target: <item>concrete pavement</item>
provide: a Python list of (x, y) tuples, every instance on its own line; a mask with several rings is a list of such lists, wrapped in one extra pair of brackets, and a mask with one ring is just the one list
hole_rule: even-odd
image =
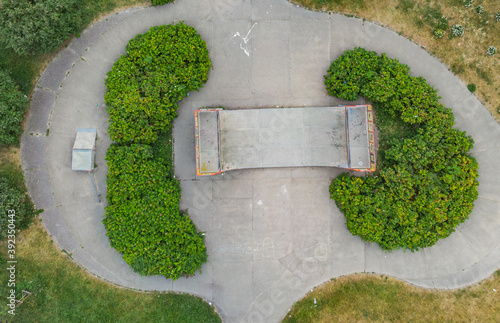
[[(36, 206), (45, 210), (41, 215), (44, 225), (60, 247), (72, 255), (73, 260), (98, 277), (122, 286), (144, 290), (180, 291), (196, 294), (214, 303), (225, 322), (277, 322), (286, 314), (288, 309), (310, 289), (334, 277), (359, 272), (372, 272), (394, 276), (421, 287), (450, 289), (473, 284), (491, 275), (500, 265), (500, 172), (497, 164), (500, 154), (500, 127), (485, 108), (445, 66), (417, 45), (391, 31), (369, 22), (334, 14), (311, 12), (297, 7), (284, 0), (178, 0), (173, 4), (157, 7), (130, 9), (109, 16), (90, 27), (57, 56), (40, 78), (35, 90), (21, 145), (21, 155), (29, 192)], [(386, 254), (377, 245), (364, 242), (347, 231), (344, 218), (329, 197), (328, 184), (342, 171), (332, 168), (285, 168), (232, 171), (215, 177), (196, 178), (193, 110), (207, 106), (222, 106), (230, 108), (293, 106), (333, 106), (343, 102), (328, 95), (322, 79), (330, 63), (344, 51), (359, 46), (393, 57), (410, 66), (412, 75), (422, 76), (438, 90), (444, 104), (453, 109), (458, 127), (472, 135), (476, 143), (472, 154), (480, 161), (479, 196), (470, 218), (453, 234), (433, 247), (415, 253), (398, 251)], [(181, 102), (174, 128), (176, 176), (181, 181), (182, 193), (181, 208), (187, 208), (197, 227), (206, 233), (209, 261), (195, 277), (173, 281), (160, 276), (142, 277), (134, 273), (109, 244), (102, 222), (106, 200), (106, 164), (104, 158), (111, 141), (107, 133), (108, 117), (104, 103), (104, 78), (131, 38), (155, 25), (181, 21), (196, 28), (208, 45), (213, 67), (205, 87)], [(88, 173), (71, 172), (71, 149), (77, 128), (98, 128), (96, 167), (92, 174), (101, 200), (96, 199)]]

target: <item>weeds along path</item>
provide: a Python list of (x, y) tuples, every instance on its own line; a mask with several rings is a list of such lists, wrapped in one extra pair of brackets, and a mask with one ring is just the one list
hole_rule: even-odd
[[(394, 276), (419, 286), (433, 288), (455, 288), (475, 283), (491, 275), (498, 267), (500, 259), (500, 173), (497, 166), (500, 155), (500, 127), (485, 108), (445, 66), (418, 46), (393, 32), (372, 23), (339, 15), (311, 12), (297, 7), (284, 0), (219, 0), (209, 1), (180, 0), (166, 6), (130, 9), (109, 16), (87, 29), (56, 57), (41, 77), (35, 90), (21, 145), (22, 161), (30, 194), (37, 207), (45, 210), (41, 215), (44, 224), (60, 248), (71, 254), (73, 260), (98, 277), (118, 285), (145, 290), (170, 290), (193, 293), (214, 303), (225, 322), (278, 322), (295, 301), (312, 288), (333, 277), (358, 272), (374, 272)], [(196, 178), (193, 110), (206, 106), (223, 106), (227, 108), (294, 106), (332, 106), (345, 103), (328, 95), (323, 77), (332, 61), (344, 51), (360, 46), (381, 53), (410, 66), (412, 75), (423, 77), (438, 90), (442, 103), (453, 110), (458, 128), (467, 131), (475, 140), (473, 154), (479, 162), (479, 198), (469, 219), (448, 238), (427, 249), (415, 253), (399, 251), (385, 253), (376, 245), (366, 243), (348, 233), (343, 215), (329, 197), (328, 186), (341, 171), (329, 168), (292, 168), (233, 171), (223, 176)], [(130, 39), (155, 25), (168, 24), (182, 20), (194, 27), (207, 43), (213, 66), (205, 86), (181, 102), (173, 128), (175, 174), (182, 188), (181, 209), (187, 209), (197, 228), (205, 233), (208, 261), (197, 276), (172, 281), (160, 276), (146, 277), (135, 274), (110, 245), (102, 221), (106, 204), (106, 151), (111, 142), (107, 133), (109, 116), (104, 105), (104, 79)], [(71, 150), (77, 128), (98, 128), (96, 167), (92, 174), (99, 196), (97, 200), (88, 174), (71, 171)], [(286, 120), (273, 120), (277, 126), (286, 126)]]

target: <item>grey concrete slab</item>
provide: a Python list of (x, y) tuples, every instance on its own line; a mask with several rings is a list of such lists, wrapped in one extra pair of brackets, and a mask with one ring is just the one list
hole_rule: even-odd
[(347, 230), (345, 218), (341, 212), (336, 207), (332, 207), (331, 230), (331, 242), (329, 251), (331, 266), (330, 277), (336, 277), (353, 273), (365, 272), (365, 254), (366, 244), (361, 238), (354, 236)]
[[(329, 44), (325, 46), (324, 39), (329, 37), (330, 29), (330, 20), (290, 20), (290, 59), (291, 63), (290, 70), (290, 87), (291, 95), (296, 98), (325, 96), (326, 92), (323, 76), (331, 63)], [(306, 78), (309, 81), (305, 82)]]
[(46, 134), (48, 127), (49, 119), (54, 103), (56, 95), (54, 92), (45, 90), (38, 87), (34, 90), (32, 97), (30, 105), (35, 108), (31, 108), (26, 119), (26, 129), (30, 129), (30, 132), (35, 133), (42, 134)]
[(64, 250), (70, 254), (76, 250), (80, 247), (69, 229), (66, 224), (63, 218), (61, 217), (59, 208), (52, 208), (43, 211), (40, 215), (43, 224), (47, 231), (51, 233), (51, 237), (56, 243), (61, 250)]
[(248, 199), (253, 197), (253, 179), (241, 179), (237, 180), (233, 179), (226, 180), (228, 177), (223, 177), (220, 179), (213, 181), (213, 199)]
[(72, 171), (71, 167), (65, 166), (67, 167), (50, 167), (49, 169), (51, 173), (51, 180), (54, 184), (53, 192), (57, 200), (65, 203), (66, 204), (83, 200), (93, 203), (97, 202), (97, 198), (95, 194), (89, 174), (87, 171)]
[[(214, 281), (213, 277), (214, 275), (213, 266), (211, 263), (207, 263), (202, 266), (201, 271), (202, 272), (198, 272), (195, 276), (186, 278), (181, 278), (173, 282), (173, 286), (169, 290), (198, 295), (203, 295), (208, 301), (213, 301), (214, 297)], [(166, 281), (165, 279), (162, 280)]]
[[(252, 32), (254, 28), (259, 28), (257, 24), (242, 20), (237, 20), (233, 21), (214, 21), (214, 43), (213, 54), (211, 55), (213, 70), (212, 76), (215, 81), (214, 96), (237, 99), (248, 99), (252, 97), (252, 77), (251, 60), (250, 56), (252, 52)], [(221, 78), (217, 75), (225, 75)]]
[(75, 140), (76, 130), (74, 135), (72, 136), (49, 135), (46, 139), (47, 143), (46, 148), (46, 153), (49, 157), (46, 163), (47, 168), (65, 168), (71, 170), (71, 159), (72, 147)]
[[(176, 17), (188, 17), (192, 20), (210, 20), (214, 14), (213, 10), (214, 4), (212, 1), (183, 0), (182, 0), (184, 5), (180, 6), (175, 6), (171, 5), (166, 8), (165, 12), (170, 12), (175, 11)], [(192, 25), (191, 20), (184, 20), (186, 24)]]
[(291, 178), (322, 178), (324, 179), (333, 178), (346, 171), (342, 169), (333, 168), (329, 167), (301, 167), (299, 168), (293, 168), (291, 171)]
[(71, 69), (74, 64), (79, 58), (71, 48), (67, 48), (59, 53), (53, 61), (41, 76), (38, 82), (38, 86), (48, 89), (52, 91), (57, 92), (66, 77), (71, 73)]
[[(175, 174), (178, 179), (192, 179), (196, 178), (196, 160), (195, 147), (195, 130), (194, 109), (202, 107), (192, 102), (184, 102), (179, 106), (178, 115), (173, 124), (174, 156), (175, 168)], [(182, 149), (176, 149), (176, 147), (182, 147)]]
[(212, 218), (212, 238), (216, 243), (217, 247), (213, 252), (211, 256), (215, 261), (221, 261), (229, 259), (236, 261), (248, 261), (252, 259), (253, 255), (252, 214), (252, 199), (228, 199), (226, 200), (217, 200), (213, 202), (218, 211)]
[(29, 194), (34, 204), (36, 209), (48, 209), (56, 207), (56, 201), (54, 197), (53, 193), (51, 189), (46, 189), (51, 187), (51, 183), (49, 173), (49, 171), (45, 169), (24, 169), (25, 179)]
[(255, 207), (253, 217), (253, 231), (254, 247), (256, 251), (254, 254), (254, 260), (273, 260), (282, 258), (293, 251), (293, 243), (294, 237), (292, 227), (292, 216), (289, 208), (281, 206), (274, 206), (269, 206)]
[(449, 272), (455, 274), (469, 268), (483, 257), (485, 256), (477, 246), (471, 243), (471, 241), (461, 232), (457, 230), (448, 238), (438, 241), (437, 244), (429, 248), (423, 250), (428, 258), (429, 268), (425, 274), (427, 277), (438, 278), (450, 276)]
[(32, 170), (35, 169), (44, 168), (46, 164), (46, 145), (47, 137), (44, 135), (38, 135), (25, 132), (22, 136), (21, 141), (22, 167), (24, 169), (28, 169)]
[[(500, 201), (496, 201), (480, 197), (475, 201), (475, 206), (468, 220), (467, 220), (459, 226), (457, 230), (459, 230), (477, 251), (482, 257), (483, 257), (491, 253), (498, 245), (495, 238), (500, 234)], [(488, 226), (481, 225), (483, 222), (488, 224)]]
[(246, 305), (251, 303), (253, 299), (252, 282), (252, 267), (249, 262), (243, 261), (224, 261), (218, 266), (218, 270), (214, 272), (214, 279), (213, 296), (220, 314), (229, 322), (239, 322), (248, 309)]
[(252, 0), (252, 20), (256, 21), (273, 20), (288, 20), (290, 16), (290, 9), (293, 5), (288, 2), (277, 0)]
[[(122, 286), (146, 290), (190, 292), (214, 303), (225, 322), (279, 322), (292, 305), (313, 287), (340, 275), (366, 271), (388, 274), (420, 286), (431, 288), (458, 288), (478, 282), (500, 268), (500, 250), (497, 193), (500, 173), (496, 171), (500, 138), (500, 128), (485, 108), (447, 68), (418, 45), (378, 25), (355, 18), (307, 11), (282, 0), (214, 0), (195, 5), (204, 10), (193, 10), (194, 0), (179, 0), (166, 6), (132, 9), (110, 15), (92, 26), (69, 44), (68, 49), (55, 59), (38, 84), (52, 90), (35, 90), (21, 145), (21, 155), (29, 192), (38, 208), (43, 208), (42, 221), (59, 246), (72, 254), (73, 260), (93, 275)], [(480, 163), (480, 196), (470, 217), (448, 238), (421, 252), (394, 252), (389, 254), (349, 233), (343, 216), (329, 197), (328, 184), (342, 171), (329, 168), (289, 168), (238, 170), (209, 178), (195, 178), (194, 110), (201, 107), (222, 105), (228, 108), (334, 106), (347, 103), (327, 95), (322, 79), (330, 63), (344, 51), (357, 46), (363, 46), (398, 59), (412, 68), (412, 75), (426, 76), (442, 97), (442, 102), (453, 109), (459, 129), (468, 131), (476, 142), (473, 153)], [(116, 59), (122, 54), (129, 39), (153, 25), (166, 24), (182, 19), (196, 27), (207, 42), (213, 64), (206, 87), (193, 93), (180, 104), (179, 115), (174, 124), (176, 177), (181, 178), (182, 195), (181, 208), (188, 209), (193, 222), (205, 233), (209, 259), (196, 277), (174, 281), (157, 276), (142, 277), (132, 271), (117, 251), (110, 247), (100, 222), (105, 204), (107, 167), (103, 158), (110, 143), (106, 110), (103, 106), (104, 78)], [(64, 170), (77, 127), (96, 127), (98, 132), (96, 163), (97, 167), (92, 174), (102, 201), (92, 201), (91, 191), (78, 191), (71, 185), (79, 175)], [(49, 136), (29, 137), (30, 132), (45, 135), (48, 126), (51, 130)], [(285, 123), (278, 118), (273, 126), (279, 127)]]
[(252, 0), (219, 0), (213, 2), (212, 20), (213, 19), (217, 21), (238, 20), (251, 20), (252, 4)]
[[(264, 21), (259, 21), (252, 34), (253, 37), (259, 40), (252, 48), (251, 62), (252, 70), (252, 79), (257, 81), (253, 83), (253, 93), (254, 97), (265, 97), (268, 99), (274, 97), (280, 98), (290, 93), (290, 89), (287, 81), (290, 77), (289, 69), (290, 63), (289, 59), (290, 27), (290, 22), (287, 20), (266, 20)], [(272, 102), (267, 103), (272, 105)]]
[(331, 213), (331, 204), (329, 200), (328, 186), (330, 182), (329, 178), (323, 179), (317, 179), (307, 178), (305, 179), (294, 179), (292, 184), (289, 188), (290, 192), (292, 223), (292, 227), (294, 246), (300, 246), (300, 249), (315, 248), (321, 245), (328, 245), (330, 248), (331, 238), (331, 229), (332, 224)]

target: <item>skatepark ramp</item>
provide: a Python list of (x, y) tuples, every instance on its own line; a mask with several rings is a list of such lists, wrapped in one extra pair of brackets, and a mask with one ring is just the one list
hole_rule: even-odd
[(375, 171), (375, 155), (373, 114), (371, 105), (357, 105), (355, 106), (287, 108), (251, 109), (228, 110), (218, 109), (200, 109), (195, 111), (195, 124), (197, 175), (201, 176), (218, 174), (229, 170), (255, 168), (283, 167), (318, 166), (338, 167), (358, 171)]

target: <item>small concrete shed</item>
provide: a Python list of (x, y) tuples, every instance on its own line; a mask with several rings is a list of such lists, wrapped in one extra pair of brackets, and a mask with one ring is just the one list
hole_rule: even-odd
[(94, 168), (95, 151), (96, 133), (96, 129), (80, 128), (77, 131), (76, 137), (72, 151), (72, 170), (79, 171), (92, 171)]

